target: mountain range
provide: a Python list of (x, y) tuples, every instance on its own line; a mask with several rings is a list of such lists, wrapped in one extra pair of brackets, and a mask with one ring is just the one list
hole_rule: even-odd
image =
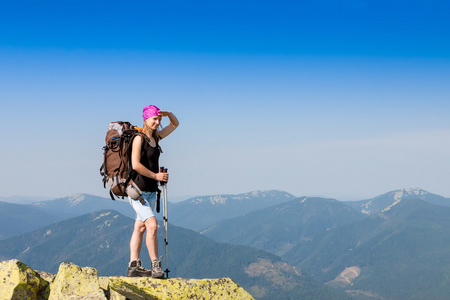
[[(284, 260), (325, 283), (344, 288), (350, 294), (365, 299), (446, 299), (450, 291), (450, 217), (449, 199), (418, 189), (402, 189), (354, 204), (352, 209), (348, 203), (331, 199), (302, 197), (298, 199), (253, 212), (241, 217), (233, 218), (217, 223), (202, 233), (218, 241), (251, 246), (277, 254)], [(367, 209), (371, 209), (368, 216)]]
[[(450, 199), (419, 189), (402, 189), (389, 192), (371, 199), (351, 202), (315, 197), (296, 197), (281, 191), (262, 191), (236, 195), (221, 195), (192, 198), (177, 204), (169, 203), (169, 246), (169, 262), (173, 276), (200, 276), (211, 277), (226, 273), (247, 289), (257, 299), (296, 299), (301, 295), (305, 299), (338, 299), (347, 295), (355, 299), (446, 299), (450, 291), (450, 248)], [(123, 266), (127, 262), (128, 244), (132, 221), (121, 213), (125, 211), (133, 217), (128, 203), (87, 195), (77, 195), (35, 205), (36, 213), (79, 214), (77, 218), (62, 221), (39, 229), (40, 224), (30, 224), (28, 228), (31, 232), (0, 240), (0, 258), (12, 257), (37, 262), (42, 259), (42, 266), (51, 266), (51, 261), (38, 258), (39, 253), (49, 253), (56, 262), (62, 259), (84, 259), (88, 264), (100, 260), (99, 272), (124, 273)], [(120, 213), (113, 211), (93, 212), (104, 204), (113, 205)], [(19, 215), (23, 208), (19, 206), (17, 211), (9, 210), (10, 215)], [(109, 264), (122, 266), (120, 270), (107, 269)], [(59, 227), (66, 228), (63, 233), (55, 234)], [(117, 262), (106, 260), (117, 255)], [(179, 228), (180, 224), (195, 231)], [(6, 215), (0, 209), (0, 219)], [(20, 220), (10, 220), (13, 226)], [(335, 290), (346, 291), (346, 295)], [(90, 239), (79, 238), (88, 235)], [(123, 253), (117, 247), (125, 249)], [(106, 218), (116, 216), (113, 220)], [(52, 235), (52, 239), (44, 241)]]
[(243, 215), (249, 212), (285, 202), (296, 198), (297, 197), (282, 191), (273, 190), (269, 191), (257, 191), (235, 195), (217, 195), (198, 197), (193, 198), (174, 204), (170, 205), (170, 217), (173, 224), (198, 231), (206, 228), (213, 224), (223, 220)]
[[(235, 195), (215, 195), (191, 198), (181, 202), (175, 203), (168, 202), (168, 210), (170, 223), (187, 229), (200, 230), (213, 224), (221, 220), (241, 215), (245, 213), (294, 199), (294, 196), (286, 192), (273, 190), (274, 191), (257, 191)], [(135, 214), (127, 199), (118, 199), (114, 202), (109, 198), (105, 198), (87, 194), (75, 194), (70, 196), (51, 200), (34, 202), (25, 211), (31, 210), (36, 219), (48, 219), (43, 213), (53, 215), (61, 220), (86, 214), (104, 209), (108, 209), (115, 210), (128, 217), (134, 218)], [(0, 238), (10, 236), (39, 228), (52, 222), (43, 223), (37, 222), (35, 226), (31, 224), (28, 226), (28, 230), (18, 232), (13, 234), (9, 234), (4, 230), (0, 230)], [(16, 206), (16, 209), (11, 211), (0, 210), (0, 220), (12, 216), (21, 214), (20, 206)], [(156, 215), (158, 219), (162, 219), (162, 213)]]
[[(345, 299), (349, 297), (342, 291), (332, 287), (328, 287), (290, 266), (273, 254), (252, 248), (215, 242), (193, 231), (172, 225), (168, 227), (169, 237), (169, 268), (171, 277), (196, 278), (213, 278), (230, 277), (259, 299), (295, 299), (299, 296), (303, 299)], [(129, 240), (134, 224), (133, 220), (113, 210), (103, 210), (56, 223), (28, 233), (0, 241), (0, 260), (15, 258), (25, 263), (34, 269), (55, 273), (62, 261), (69, 261), (81, 266), (90, 266), (96, 268), (101, 276), (112, 276), (125, 275), (129, 259)], [(145, 267), (151, 265), (144, 245), (140, 256)], [(159, 240), (163, 241), (163, 231), (160, 227), (158, 235)], [(164, 253), (163, 243), (160, 243), (159, 253)], [(163, 258), (163, 268), (167, 267)]]
[(135, 215), (133, 210), (131, 209), (127, 199), (118, 199), (115, 201), (109, 198), (105, 198), (97, 196), (85, 194), (75, 194), (70, 196), (51, 200), (35, 202), (30, 205), (41, 208), (47, 211), (65, 215), (72, 217), (79, 216), (96, 211), (106, 209), (115, 210), (127, 216), (134, 218)]
[(302, 197), (297, 199), (293, 200), (256, 211), (251, 212), (243, 216), (232, 218), (219, 222), (203, 231), (201, 233), (217, 241), (229, 243), (245, 245), (268, 251), (281, 256), (287, 252), (299, 241), (305, 241), (310, 240), (316, 235), (337, 227), (363, 219), (364, 215), (347, 206), (343, 203), (333, 199), (329, 199), (313, 197)]
[[(450, 291), (450, 208), (436, 205), (417, 199), (404, 199), (394, 206), (390, 208), (361, 220), (331, 230), (316, 237), (309, 241), (301, 241), (287, 253), (282, 258), (299, 268), (308, 272), (323, 282), (339, 285), (356, 294), (363, 292), (384, 299), (448, 299)], [(349, 273), (354, 273), (350, 279)]]
[(4, 202), (0, 202), (0, 240), (4, 238), (25, 233), (30, 231), (62, 220), (68, 217), (68, 216), (55, 213), (27, 204), (17, 204)]
[(367, 215), (375, 214), (379, 212), (395, 205), (402, 200), (411, 199), (418, 199), (434, 204), (446, 206), (450, 206), (450, 199), (431, 193), (419, 188), (406, 188), (402, 189), (393, 191), (383, 194), (371, 199), (358, 201), (351, 201), (345, 202), (347, 205)]

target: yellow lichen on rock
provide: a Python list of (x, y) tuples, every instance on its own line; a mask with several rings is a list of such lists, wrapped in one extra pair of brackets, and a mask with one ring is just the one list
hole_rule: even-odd
[(0, 300), (16, 300), (28, 299), (32, 300), (37, 299), (44, 299), (48, 298), (49, 288), (48, 282), (44, 280), (33, 270), (23, 263), (15, 259), (7, 261), (0, 261)]
[(25, 299), (36, 300), (121, 300), (129, 299), (133, 300), (138, 299), (142, 300), (146, 299), (151, 300), (174, 299), (180, 300), (184, 299), (225, 300), (237, 299), (242, 300), (254, 300), (252, 296), (230, 278), (210, 279), (203, 279), (199, 280), (178, 278), (164, 279), (117, 277), (98, 277), (96, 269), (88, 267), (80, 267), (71, 263), (61, 263), (57, 275), (33, 270), (18, 260), (0, 261), (0, 300), (21, 300)]
[(52, 284), (49, 300), (55, 300), (68, 299), (73, 300), (82, 299), (86, 300), (90, 299), (94, 300), (107, 300), (103, 290), (100, 287), (96, 269), (87, 267), (83, 267), (83, 268), (73, 264), (64, 262), (60, 266), (57, 274)]
[(126, 297), (109, 288), (109, 284), (110, 282), (109, 277), (99, 277), (99, 281), (100, 287), (101, 288), (109, 295), (108, 299), (111, 300), (126, 300)]
[(167, 299), (207, 299), (226, 300), (230, 299), (254, 300), (251, 295), (229, 278), (211, 279), (203, 279), (199, 280), (178, 278), (163, 280), (148, 278), (137, 278), (115, 277), (110, 277), (110, 288), (130, 299), (156, 299), (160, 300)]

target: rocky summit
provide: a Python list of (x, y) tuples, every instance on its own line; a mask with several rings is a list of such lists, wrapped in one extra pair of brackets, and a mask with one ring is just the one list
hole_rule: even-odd
[(137, 299), (141, 300), (174, 299), (215, 299), (219, 300), (234, 299), (254, 299), (251, 295), (229, 278), (211, 279), (185, 279), (181, 278), (165, 279), (117, 277), (98, 277), (96, 269), (88, 267), (80, 267), (74, 264), (65, 262), (60, 265), (57, 275), (33, 270), (25, 264), (17, 260), (0, 261), (0, 300), (14, 300), (31, 299), (42, 300), (46, 299), (53, 300), (123, 300), (128, 299), (133, 300)]

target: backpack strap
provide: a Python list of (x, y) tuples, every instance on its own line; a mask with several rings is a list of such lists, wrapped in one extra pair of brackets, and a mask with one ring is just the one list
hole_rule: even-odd
[[(126, 143), (126, 139), (122, 136), (120, 139), (118, 150), (119, 152), (119, 157), (121, 157), (120, 163), (118, 167), (113, 171), (113, 174), (117, 174), (120, 172), (120, 168), (123, 166), (124, 162), (123, 160), (124, 158), (123, 148), (122, 143)], [(126, 186), (124, 183), (123, 185), (123, 189), (124, 191)], [(127, 155), (127, 153), (124, 154)], [(129, 170), (128, 171), (129, 173)]]
[[(145, 142), (150, 143), (150, 139), (147, 136), (147, 135), (141, 132), (137, 132), (133, 134), (133, 135), (130, 139), (128, 146), (126, 150), (128, 157), (128, 170), (125, 181), (124, 186), (127, 186), (132, 178), (136, 172), (136, 171), (133, 170), (132, 166), (131, 157), (132, 145), (135, 137), (139, 136), (138, 135), (142, 137)], [(145, 153), (144, 144), (146, 143), (143, 143), (141, 149), (141, 156)]]
[(103, 163), (100, 168), (100, 175), (104, 178), (102, 179), (103, 183), (105, 189), (106, 188), (107, 178), (106, 160), (106, 152), (108, 151), (108, 147), (107, 145), (103, 147), (104, 152), (103, 150), (104, 159)]
[(109, 192), (111, 199), (115, 201), (116, 200), (113, 193), (112, 194), (112, 190), (109, 191)]

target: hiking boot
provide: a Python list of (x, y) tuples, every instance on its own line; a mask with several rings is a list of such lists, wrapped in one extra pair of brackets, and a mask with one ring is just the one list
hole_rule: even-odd
[(129, 263), (129, 266), (127, 270), (127, 277), (151, 277), (152, 275), (152, 270), (149, 270), (143, 267), (142, 268), (142, 263), (140, 259), (139, 259)]
[(162, 269), (161, 262), (161, 260), (159, 259), (152, 261), (152, 276), (153, 278), (157, 278), (159, 279), (164, 278), (164, 273)]

